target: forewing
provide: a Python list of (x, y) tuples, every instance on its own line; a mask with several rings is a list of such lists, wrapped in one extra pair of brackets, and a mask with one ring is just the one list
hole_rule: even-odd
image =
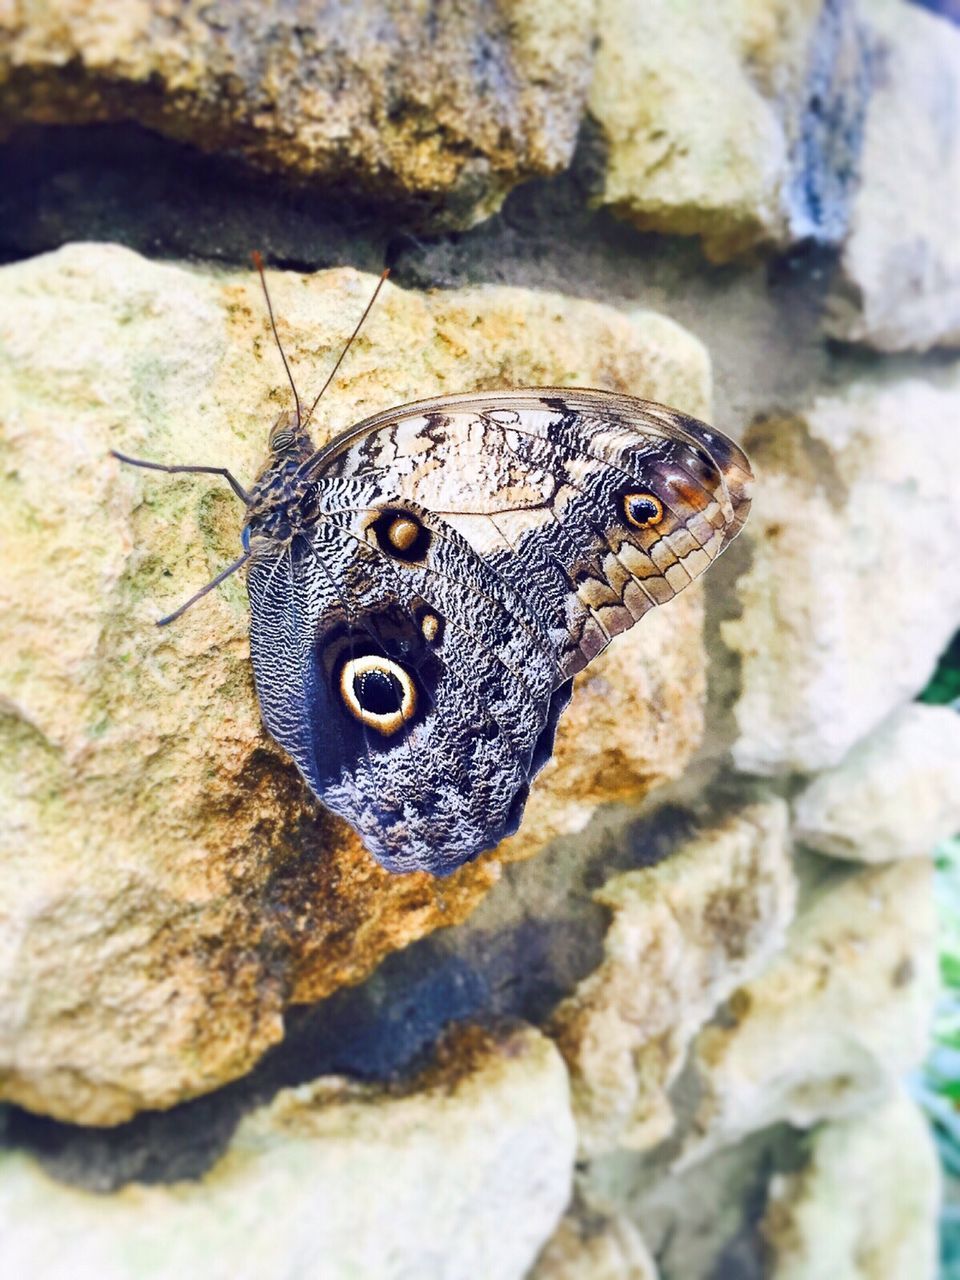
[[(711, 427), (665, 406), (603, 391), (549, 388), (532, 390), (449, 397), (392, 409), (355, 426), (317, 454), (312, 466), (317, 477), (361, 477), (381, 483), (397, 497), (439, 515), (529, 607), (554, 650), (559, 679), (569, 678), (653, 606), (668, 600), (707, 568), (739, 531), (747, 517), (752, 476), (747, 458), (735, 443)], [(644, 526), (629, 518), (628, 502), (646, 496), (656, 502), (660, 517)]]

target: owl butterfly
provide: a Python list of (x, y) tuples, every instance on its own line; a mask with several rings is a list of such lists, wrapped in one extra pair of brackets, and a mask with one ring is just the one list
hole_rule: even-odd
[[(243, 565), (247, 565), (251, 654), (263, 721), (322, 802), (353, 825), (374, 857), (391, 872), (423, 870), (443, 877), (518, 829), (531, 781), (551, 755), (558, 720), (570, 698), (572, 679), (618, 635), (700, 575), (740, 531), (749, 509), (750, 466), (743, 452), (723, 434), (671, 408), (599, 389), (541, 388), (443, 396), (379, 412), (316, 449), (306, 430), (317, 401), (305, 414), (277, 336), (296, 410), (282, 414), (269, 435), (269, 458), (249, 492), (221, 467), (164, 467), (116, 455), (123, 461), (167, 471), (204, 471), (225, 476), (246, 506), (242, 555), (163, 624)], [(274, 334), (276, 329), (261, 262), (255, 254)], [(360, 327), (359, 323), (323, 389), (329, 384)]]

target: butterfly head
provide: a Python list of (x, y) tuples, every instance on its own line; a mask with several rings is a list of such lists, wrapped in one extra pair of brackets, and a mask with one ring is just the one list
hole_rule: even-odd
[(312, 455), (314, 447), (305, 429), (298, 423), (296, 413), (292, 411), (284, 411), (279, 416), (271, 429), (268, 439), (270, 457), (265, 471), (289, 464), (298, 466)]
[(272, 546), (287, 544), (298, 533), (316, 521), (318, 514), (316, 484), (303, 475), (302, 464), (313, 454), (313, 443), (292, 412), (283, 412), (276, 421), (269, 435), (269, 456), (250, 491), (247, 508), (247, 518), (242, 535), (244, 549), (258, 554)]

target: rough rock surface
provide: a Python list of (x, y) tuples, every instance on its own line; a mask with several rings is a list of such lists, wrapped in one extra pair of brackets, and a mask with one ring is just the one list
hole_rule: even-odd
[(722, 1001), (747, 979), (759, 973), (781, 946), (795, 906), (785, 803), (773, 801), (747, 808), (687, 844), (660, 865), (615, 876), (594, 897), (615, 913), (605, 941), (604, 961), (557, 1010), (551, 1025), (570, 1068), (582, 1155), (595, 1156), (620, 1146), (640, 1150), (655, 1146), (669, 1134), (675, 1121), (667, 1090), (679, 1074), (689, 1043)]
[(856, 381), (832, 394), (818, 397), (804, 414), (771, 416), (748, 432), (747, 445), (762, 475), (747, 532), (753, 561), (738, 585), (743, 614), (723, 624), (723, 638), (739, 657), (741, 691), (733, 711), (740, 731), (732, 753), (741, 770), (763, 774), (817, 771), (837, 765), (854, 744), (923, 688), (960, 621), (960, 581), (952, 549), (960, 544), (960, 507), (956, 500), (956, 423), (960, 410), (960, 368), (952, 364), (937, 381), (884, 376)]
[(773, 1172), (797, 1166), (798, 1135), (783, 1126), (754, 1135), (688, 1169), (676, 1170), (670, 1164), (671, 1143), (663, 1151), (643, 1154), (623, 1150), (578, 1167), (576, 1197), (566, 1220), (578, 1213), (585, 1230), (593, 1220), (617, 1222), (625, 1220), (639, 1233), (656, 1262), (662, 1280), (760, 1280), (767, 1275), (761, 1261), (763, 1246), (756, 1228)]
[(850, 185), (858, 150), (866, 84), (863, 51), (853, 5), (812, 0), (726, 0), (706, 5), (678, 5), (666, 0), (601, 0), (598, 21), (600, 43), (588, 105), (605, 133), (609, 149), (602, 200), (642, 229), (701, 235), (707, 255), (719, 261), (759, 245), (784, 245), (803, 238), (835, 243), (845, 228)]
[(587, 1220), (570, 1214), (562, 1220), (557, 1230), (548, 1242), (527, 1280), (658, 1280), (658, 1272), (652, 1257), (641, 1236), (627, 1217)]
[(960, 345), (960, 243), (954, 213), (960, 204), (960, 30), (950, 22), (902, 0), (873, 0), (862, 8), (871, 52), (872, 83), (858, 186), (852, 208), (850, 232), (842, 252), (842, 270), (830, 302), (828, 328), (835, 337), (867, 344), (883, 351), (926, 350), (936, 345)]
[(203, 1275), (211, 1280), (293, 1280), (315, 1275), (327, 1280), (430, 1278), (434, 1280), (521, 1280), (563, 1211), (570, 1192), (575, 1140), (563, 1062), (549, 1041), (530, 1029), (493, 1044), (475, 1036), (452, 1048), (452, 1061), (407, 1096), (349, 1087), (329, 1078), (284, 1093), (243, 1121), (222, 1161), (199, 1182), (164, 1186), (132, 1185), (107, 1198), (54, 1183), (23, 1155), (0, 1155), (0, 1273), (42, 1280), (84, 1275), (136, 1280)]
[[(152, 623), (235, 556), (241, 515), (226, 486), (208, 477), (170, 477), (121, 469), (106, 455), (111, 447), (162, 461), (216, 462), (249, 479), (262, 457), (267, 428), (289, 399), (254, 278), (208, 275), (151, 263), (118, 248), (79, 246), (1, 272), (0, 356), (6, 560), (2, 604), (4, 873), (0, 954), (0, 1093), (32, 1108), (87, 1123), (114, 1123), (147, 1106), (166, 1106), (237, 1077), (281, 1036), (284, 1004), (315, 999), (366, 974), (391, 950), (466, 915), (496, 877), (499, 859), (529, 856), (557, 831), (577, 829), (600, 802), (643, 791), (681, 770), (702, 732), (703, 667), (700, 596), (693, 589), (623, 638), (589, 670), (561, 729), (556, 760), (534, 788), (523, 827), (507, 846), (440, 884), (423, 875), (393, 877), (380, 870), (345, 826), (318, 812), (293, 770), (262, 732), (247, 660), (245, 592), (236, 578), (162, 632)], [(437, 391), (582, 380), (625, 388), (704, 413), (708, 386), (704, 351), (683, 330), (656, 315), (627, 319), (599, 305), (504, 288), (423, 297), (389, 287), (317, 416), (318, 439), (379, 408)], [(372, 280), (343, 269), (310, 277), (273, 276), (274, 302), (287, 352), (306, 393), (321, 380), (371, 292)]]
[(906, 857), (929, 855), (938, 843), (960, 831), (960, 713), (949, 707), (911, 704), (896, 713), (869, 738), (855, 747), (839, 766), (818, 776), (798, 797), (794, 805), (794, 830), (796, 838), (808, 847), (824, 854), (867, 862), (883, 862)]
[(912, 860), (827, 879), (792, 927), (789, 944), (762, 976), (741, 988), (728, 1002), (723, 1020), (704, 1029), (693, 1043), (690, 1065), (699, 1102), (679, 1163), (688, 1165), (763, 1128), (784, 1121), (799, 1127), (873, 1108), (887, 1096), (900, 1076), (916, 1065), (926, 1052), (937, 986), (936, 919), (929, 862)]
[(300, 0), (282, 6), (191, 1), (175, 5), (87, 0), (54, 7), (26, 3), (0, 11), (0, 129), (8, 132), (25, 123), (57, 124), (132, 120), (210, 152), (240, 154), (265, 167), (368, 197), (418, 205), (424, 218), (463, 224), (491, 211), (517, 180), (565, 167), (574, 148), (590, 73), (593, 5), (587, 0), (557, 6), (537, 0), (514, 0), (504, 5), (411, 5), (403, 0), (362, 0), (348, 5)]
[(774, 1179), (762, 1229), (772, 1254), (769, 1274), (772, 1280), (932, 1280), (938, 1275), (936, 1225), (940, 1186), (939, 1164), (927, 1122), (905, 1093), (862, 1117), (819, 1127), (811, 1137), (808, 1163), (799, 1172)]

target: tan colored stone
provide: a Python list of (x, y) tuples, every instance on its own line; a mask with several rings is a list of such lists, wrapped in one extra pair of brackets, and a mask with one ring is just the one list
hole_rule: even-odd
[(760, 475), (747, 536), (753, 560), (738, 586), (742, 615), (722, 625), (723, 638), (740, 658), (741, 693), (734, 710), (739, 733), (732, 752), (741, 770), (763, 774), (818, 771), (837, 765), (854, 745), (923, 688), (960, 621), (960, 581), (952, 549), (960, 544), (960, 506), (956, 499), (956, 422), (960, 413), (960, 366), (953, 365), (936, 382), (886, 378), (856, 381), (833, 394), (818, 397), (806, 412), (771, 416), (750, 431), (746, 442)]
[(891, 1101), (861, 1117), (822, 1126), (812, 1134), (808, 1164), (796, 1174), (778, 1176), (773, 1183), (762, 1227), (772, 1254), (770, 1280), (934, 1280), (938, 1273), (937, 1221), (940, 1189), (939, 1163), (928, 1124), (913, 1102), (901, 1091)]
[[(589, 101), (590, 111), (602, 126), (610, 149), (602, 201), (642, 229), (701, 236), (707, 256), (720, 261), (757, 246), (783, 245), (809, 236), (834, 241), (841, 230), (846, 200), (845, 184), (837, 179), (845, 133), (855, 134), (862, 87), (861, 49), (851, 5), (825, 5), (819, 0), (723, 0), (705, 5), (677, 4), (669, 0), (600, 0), (598, 19), (600, 41)], [(805, 119), (808, 101), (815, 92), (821, 99), (816, 120)]]
[[(253, 275), (210, 275), (146, 261), (114, 246), (79, 246), (0, 271), (0, 408), (5, 547), (0, 632), (3, 740), (0, 799), (5, 816), (0, 903), (0, 1095), (76, 1122), (105, 1124), (203, 1092), (245, 1072), (282, 1033), (282, 1008), (360, 980), (389, 952), (467, 915), (497, 876), (499, 860), (532, 855), (554, 832), (578, 829), (602, 801), (643, 791), (682, 770), (702, 731), (703, 658), (700, 596), (689, 592), (622, 639), (586, 675), (560, 732), (557, 760), (533, 791), (523, 827), (507, 846), (443, 882), (382, 872), (346, 827), (317, 809), (292, 768), (263, 733), (249, 673), (245, 589), (236, 577), (162, 632), (152, 624), (236, 555), (242, 512), (225, 485), (208, 477), (171, 477), (122, 469), (107, 455), (111, 447), (160, 461), (222, 463), (249, 480), (262, 457), (267, 427), (290, 400)], [(626, 318), (600, 305), (510, 288), (422, 296), (388, 287), (316, 417), (321, 439), (379, 408), (432, 393), (502, 385), (576, 381), (624, 388), (703, 413), (707, 394), (702, 347), (660, 317)], [(369, 296), (373, 280), (342, 269), (308, 277), (274, 274), (271, 285), (283, 340), (305, 395), (317, 389)]]
[(71, 0), (52, 7), (30, 1), (0, 10), (0, 130), (28, 123), (55, 124), (130, 120), (210, 152), (240, 154), (268, 169), (325, 182), (343, 193), (416, 204), (421, 217), (463, 225), (493, 211), (509, 188), (524, 178), (562, 169), (573, 152), (590, 73), (593, 0), (555, 6), (539, 0), (513, 0), (498, 6), (409, 4), (402, 0), (356, 0), (345, 6), (297, 0), (281, 7), (242, 3), (147, 3), (143, 0)]
[(849, 236), (843, 248), (841, 272), (828, 306), (828, 331), (835, 336), (886, 351), (926, 350), (939, 344), (954, 347), (960, 344), (960, 245), (956, 217), (960, 197), (960, 32), (955, 24), (904, 0), (872, 0), (862, 8), (871, 51), (873, 86), (868, 105), (858, 187), (853, 204)]
[(797, 839), (808, 847), (824, 854), (867, 862), (883, 862), (905, 857), (930, 855), (937, 844), (960, 831), (960, 713), (949, 707), (912, 703), (896, 713), (871, 736), (855, 747), (839, 766), (818, 776), (794, 802), (794, 832)]
[(627, 1217), (596, 1220), (571, 1214), (562, 1220), (557, 1230), (548, 1242), (526, 1280), (658, 1280), (658, 1271), (651, 1255), (638, 1231)]
[(430, 1278), (434, 1280), (521, 1280), (562, 1213), (571, 1190), (575, 1137), (562, 1061), (549, 1041), (529, 1028), (497, 1044), (477, 1045), (465, 1060), (405, 1097), (321, 1080), (286, 1091), (242, 1121), (224, 1158), (199, 1181), (160, 1185), (130, 1185), (107, 1197), (52, 1182), (26, 1155), (0, 1156), (0, 1273), (46, 1280), (90, 1275), (117, 1280), (160, 1280), (202, 1275), (207, 1280), (330, 1280)]
[(605, 960), (558, 1009), (551, 1025), (570, 1068), (582, 1154), (590, 1157), (620, 1147), (644, 1150), (663, 1140), (673, 1129), (674, 1115), (667, 1091), (681, 1070), (689, 1042), (725, 998), (748, 977), (759, 972), (781, 945), (794, 908), (794, 885), (790, 864), (785, 804), (773, 801), (749, 807), (688, 843), (660, 865), (615, 876), (594, 897), (615, 914), (605, 940)]
[(937, 924), (930, 862), (923, 860), (911, 860), (856, 872), (826, 884), (795, 921), (788, 946), (763, 975), (740, 989), (728, 1003), (725, 1022), (707, 1027), (695, 1040), (690, 1057), (700, 1101), (679, 1162), (681, 1168), (770, 1125), (785, 1121), (799, 1127), (867, 1111), (884, 1102), (902, 1075), (919, 1063), (927, 1051), (937, 981)]

